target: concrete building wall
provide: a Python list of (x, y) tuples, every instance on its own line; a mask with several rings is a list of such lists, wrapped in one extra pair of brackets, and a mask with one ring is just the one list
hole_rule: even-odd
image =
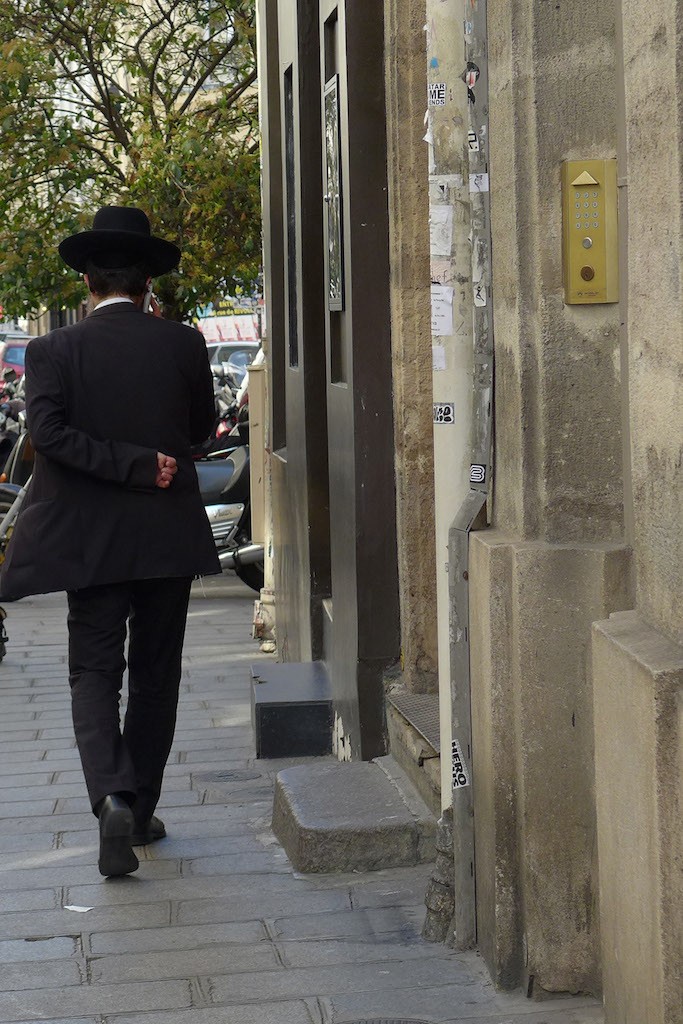
[(683, 835), (681, 829), (683, 777), (683, 649), (647, 624), (636, 610), (616, 615), (594, 627), (593, 656), (595, 679), (596, 776), (603, 978), (606, 1024), (680, 1024), (683, 1019)]
[(437, 688), (436, 647), (437, 643), (434, 532), (434, 461), (430, 441), (432, 429), (432, 383), (429, 255), (429, 208), (427, 147), (421, 141), (426, 101), (425, 38), (426, 0), (385, 0), (385, 52), (387, 121), (392, 359), (396, 468), (399, 585), (400, 590), (402, 682), (415, 692), (432, 692)]
[(683, 44), (680, 3), (670, 0), (642, 9), (631, 0), (622, 0), (617, 19), (620, 47), (620, 174), (625, 215), (623, 332), (628, 404), (625, 477), (636, 569), (636, 610), (595, 624), (593, 646), (597, 811), (603, 980), (606, 1024), (680, 1024), (683, 1020), (683, 842), (680, 823), (683, 806), (683, 468), (683, 301), (682, 286), (683, 232), (681, 203), (683, 142), (681, 75)]
[(665, 0), (643, 11), (631, 0), (623, 0), (623, 85), (625, 97), (625, 141), (629, 228), (628, 247), (628, 319), (632, 474), (638, 607), (646, 618), (679, 644), (683, 644), (683, 600), (671, 598), (683, 594), (683, 531), (673, 526), (683, 521), (683, 286), (683, 133), (681, 63), (683, 59), (683, 32), (680, 2)]
[(630, 605), (630, 559), (628, 549), (616, 544), (555, 544), (517, 539), (493, 529), (473, 536), (470, 561), (473, 759), (478, 943), (496, 984), (511, 989), (522, 983), (551, 991), (599, 992), (600, 970), (593, 781), (593, 700), (590, 667), (590, 640), (592, 619)]
[(630, 555), (624, 541), (622, 462), (622, 399), (618, 305), (567, 306), (563, 300), (560, 166), (565, 159), (615, 157), (617, 143), (615, 17), (614, 3), (540, 4), (527, 0), (488, 0), (491, 224), (495, 355), (495, 464), (492, 532), (473, 533), (469, 573), (478, 940), (496, 982), (509, 987), (522, 983), (534, 989), (598, 992), (600, 969), (593, 777), (593, 704), (590, 641), (592, 620), (632, 606)]

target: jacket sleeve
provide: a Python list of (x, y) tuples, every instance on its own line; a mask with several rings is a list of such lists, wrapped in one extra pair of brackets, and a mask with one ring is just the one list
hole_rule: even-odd
[(37, 339), (28, 345), (26, 353), (26, 402), (27, 424), (33, 446), (40, 454), (58, 463), (102, 480), (119, 484), (130, 489), (154, 489), (157, 470), (157, 454), (155, 450), (126, 442), (110, 440), (101, 441), (67, 424), (65, 398), (57, 370), (43, 339)]
[(200, 334), (196, 331), (196, 368), (195, 385), (191, 394), (190, 417), (190, 439), (192, 444), (198, 444), (204, 441), (209, 437), (216, 418), (213, 378), (209, 365), (206, 343)]

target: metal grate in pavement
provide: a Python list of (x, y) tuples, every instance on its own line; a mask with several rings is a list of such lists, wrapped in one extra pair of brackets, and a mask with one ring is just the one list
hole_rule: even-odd
[(422, 737), (429, 743), (436, 753), (440, 753), (439, 703), (437, 694), (424, 694), (398, 693), (388, 698), (390, 704), (394, 706)]

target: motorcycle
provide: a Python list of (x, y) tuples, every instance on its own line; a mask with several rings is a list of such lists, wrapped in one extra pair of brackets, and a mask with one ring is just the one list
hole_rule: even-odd
[(0, 468), (4, 467), (21, 431), (20, 415), (26, 406), (23, 394), (23, 378), (19, 379), (15, 370), (8, 368), (3, 371), (0, 386)]
[(251, 541), (249, 445), (243, 441), (240, 445), (214, 453), (208, 457), (195, 462), (200, 489), (222, 568), (232, 568), (239, 578), (252, 589), (261, 591), (264, 581), (264, 546)]
[[(230, 372), (228, 364), (211, 366), (214, 379), (214, 396), (216, 412), (216, 418), (210, 436), (202, 443), (193, 447), (193, 457), (197, 460), (211, 455), (215, 453), (220, 457), (220, 453), (230, 448), (246, 442), (240, 439), (234, 430), (238, 422), (239, 405), (237, 400), (238, 386), (237, 380)], [(232, 435), (236, 438), (233, 443)]]

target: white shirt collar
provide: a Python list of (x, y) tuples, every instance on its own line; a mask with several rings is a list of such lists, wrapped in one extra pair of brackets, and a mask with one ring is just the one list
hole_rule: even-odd
[(134, 304), (133, 300), (127, 297), (120, 297), (116, 296), (101, 301), (93, 308), (98, 309), (111, 304), (124, 302)]

